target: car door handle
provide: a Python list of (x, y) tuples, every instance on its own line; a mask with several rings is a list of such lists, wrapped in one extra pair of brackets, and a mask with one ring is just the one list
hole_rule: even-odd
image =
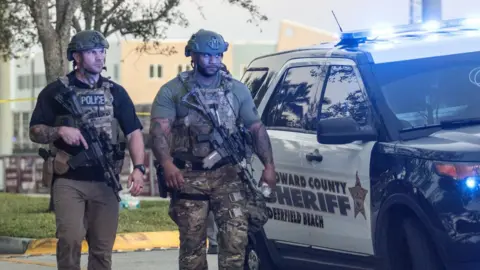
[(323, 156), (321, 155), (317, 149), (312, 152), (307, 154), (306, 153), (306, 157), (307, 161), (312, 162), (310, 161), (314, 161), (321, 162), (323, 160)]

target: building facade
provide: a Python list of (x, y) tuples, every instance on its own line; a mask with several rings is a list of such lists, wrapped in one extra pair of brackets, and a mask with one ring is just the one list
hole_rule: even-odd
[(250, 41), (244, 42), (235, 42), (232, 47), (233, 47), (233, 58), (232, 65), (229, 70), (234, 78), (241, 79), (247, 67), (253, 59), (259, 56), (272, 53), (276, 51), (277, 42), (272, 42), (266, 41), (262, 42)]

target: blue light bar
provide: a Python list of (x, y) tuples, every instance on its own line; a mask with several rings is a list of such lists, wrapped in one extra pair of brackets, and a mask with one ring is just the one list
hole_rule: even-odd
[(341, 44), (362, 42), (373, 39), (387, 39), (399, 36), (405, 36), (411, 34), (425, 34), (439, 32), (450, 32), (470, 30), (480, 30), (480, 18), (473, 18), (471, 19), (456, 19), (440, 21), (431, 21), (424, 23), (420, 23), (396, 26), (392, 27), (381, 27), (377, 29), (369, 29), (342, 33), (340, 37), (341, 41)]

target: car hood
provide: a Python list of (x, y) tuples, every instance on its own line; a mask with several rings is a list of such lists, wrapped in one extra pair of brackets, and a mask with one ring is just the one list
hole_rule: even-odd
[(455, 129), (441, 130), (424, 137), (405, 141), (396, 142), (394, 146), (394, 151), (399, 154), (405, 154), (422, 158), (438, 160), (459, 161), (480, 161), (480, 125), (475, 125), (473, 126), (463, 127)]

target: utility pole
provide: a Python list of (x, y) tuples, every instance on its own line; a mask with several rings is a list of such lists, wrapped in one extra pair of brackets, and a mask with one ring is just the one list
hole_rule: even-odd
[(432, 20), (442, 20), (442, 0), (410, 0), (409, 21), (410, 24), (425, 22)]
[(441, 20), (442, 18), (442, 0), (422, 0), (422, 21), (424, 22), (432, 20)]
[(422, 21), (422, 9), (423, 3), (422, 5), (423, 0), (410, 0), (409, 19), (409, 24), (421, 23)]

